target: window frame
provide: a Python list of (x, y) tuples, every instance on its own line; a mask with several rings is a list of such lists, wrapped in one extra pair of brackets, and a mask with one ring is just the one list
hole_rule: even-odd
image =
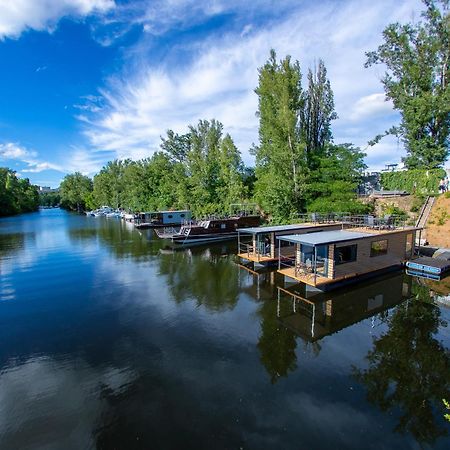
[[(349, 263), (354, 262), (356, 262), (358, 258), (358, 244), (351, 244), (349, 245), (335, 246), (335, 251), (334, 249), (335, 254), (334, 261), (335, 265), (340, 265)], [(354, 252), (352, 251), (350, 253), (354, 255), (354, 259), (352, 259), (345, 261), (339, 261), (338, 258), (339, 250), (344, 248), (354, 248)]]
[[(371, 241), (370, 252), (370, 256), (371, 258), (374, 257), (382, 256), (388, 254), (389, 246), (389, 240), (387, 239), (379, 239), (377, 240)], [(381, 242), (386, 242), (386, 244), (385, 251), (380, 252), (379, 249), (378, 251), (377, 249), (375, 254), (374, 252), (373, 244), (379, 243)]]

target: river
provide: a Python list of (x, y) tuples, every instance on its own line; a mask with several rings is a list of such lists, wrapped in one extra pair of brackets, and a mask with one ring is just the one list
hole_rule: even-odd
[[(442, 398), (450, 398), (450, 343), (448, 282), (426, 283), (398, 272), (319, 297), (312, 302), (302, 302), (303, 287), (287, 285), (275, 272), (251, 273), (235, 264), (236, 243), (174, 250), (165, 243), (116, 219), (90, 218), (54, 209), (0, 220), (0, 449), (178, 449), (363, 449), (448, 448), (449, 424), (444, 421)], [(277, 288), (297, 294), (297, 298)]]

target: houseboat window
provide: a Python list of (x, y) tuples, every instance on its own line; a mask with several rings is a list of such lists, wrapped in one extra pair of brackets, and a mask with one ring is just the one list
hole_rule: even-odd
[(357, 257), (357, 245), (356, 244), (352, 245), (339, 247), (336, 247), (335, 252), (336, 257), (335, 260), (336, 265), (356, 261)]
[(387, 254), (388, 250), (388, 240), (381, 240), (377, 241), (373, 241), (371, 244), (371, 248), (370, 255), (371, 257), (383, 255)]
[(168, 215), (168, 218), (171, 219), (173, 218), (173, 215)]
[(413, 243), (413, 233), (408, 233), (406, 236), (406, 245), (405, 254), (406, 258), (408, 258), (412, 257)]
[(180, 217), (183, 218), (185, 217), (185, 214), (180, 214)]

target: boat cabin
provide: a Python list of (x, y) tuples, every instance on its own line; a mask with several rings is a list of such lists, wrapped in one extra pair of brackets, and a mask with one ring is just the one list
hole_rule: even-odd
[(187, 210), (178, 210), (174, 211), (168, 211), (148, 212), (140, 213), (138, 216), (138, 224), (150, 227), (155, 226), (179, 226), (186, 222), (191, 220), (192, 216), (191, 211)]
[(289, 266), (280, 255), (278, 261), (278, 272), (296, 281), (324, 290), (334, 288), (349, 281), (367, 277), (373, 274), (401, 265), (413, 257), (415, 248), (415, 234), (421, 228), (407, 227), (402, 229), (386, 230), (361, 228), (329, 231), (319, 233), (297, 234), (278, 236), (279, 246), (279, 256), (281, 252), (281, 243), (285, 241), (295, 246), (295, 255)]
[[(300, 224), (295, 224), (274, 226), (260, 227), (242, 228), (238, 229), (238, 255), (241, 259), (262, 264), (277, 262), (279, 257), (284, 258), (291, 258), (295, 256), (296, 249), (295, 244), (285, 240), (277, 242), (280, 236), (296, 234), (305, 234), (314, 233), (332, 230), (338, 230), (342, 228), (342, 223), (304, 223)], [(247, 236), (251, 236), (251, 243), (242, 242), (243, 238)]]

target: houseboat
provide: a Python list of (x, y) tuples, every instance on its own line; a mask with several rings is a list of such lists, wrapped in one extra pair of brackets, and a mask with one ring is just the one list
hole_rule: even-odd
[[(279, 249), (276, 240), (281, 236), (295, 234), (307, 234), (311, 233), (342, 229), (344, 223), (336, 222), (329, 223), (308, 223), (261, 227), (241, 228), (238, 229), (238, 257), (242, 260), (244, 260), (258, 264), (267, 265), (273, 264), (278, 262), (278, 258), (287, 259), (291, 258), (295, 256), (295, 245), (287, 241), (281, 241)], [(243, 236), (251, 236), (251, 243), (242, 242)]]
[(135, 227), (139, 229), (161, 228), (164, 227), (178, 227), (185, 223), (186, 221), (190, 221), (192, 217), (191, 211), (187, 210), (178, 210), (174, 211), (170, 211), (148, 212), (137, 214), (135, 221)]
[(182, 225), (179, 231), (165, 229), (161, 230), (155, 229), (157, 236), (163, 239), (170, 239), (173, 243), (186, 245), (187, 244), (198, 244), (207, 243), (213, 241), (223, 241), (237, 238), (237, 229), (245, 227), (257, 227), (260, 223), (260, 216), (256, 215), (241, 215), (220, 219), (207, 219)]
[[(399, 267), (414, 256), (416, 235), (422, 228), (414, 227), (404, 227), (400, 229), (385, 229), (364, 227), (340, 230), (324, 231), (319, 233), (297, 234), (278, 236), (278, 272), (298, 282), (302, 282), (308, 285), (321, 290), (333, 289), (351, 281), (355, 281)], [(291, 245), (295, 245), (295, 257), (290, 261), (285, 261), (281, 253), (281, 242), (287, 242)]]

